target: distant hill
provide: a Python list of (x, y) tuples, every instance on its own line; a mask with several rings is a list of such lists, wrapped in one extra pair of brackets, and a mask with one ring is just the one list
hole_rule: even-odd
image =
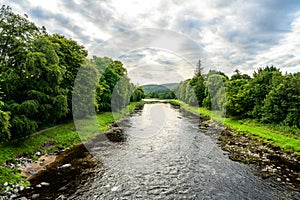
[(179, 83), (168, 83), (166, 84), (159, 84), (161, 85), (155, 84), (150, 84), (141, 86), (142, 88), (148, 90), (146, 89), (159, 88), (167, 88), (172, 89), (174, 87), (179, 85)]
[(172, 91), (170, 90), (174, 87), (180, 84), (178, 83), (167, 83), (169, 84), (165, 84), (159, 85), (153, 84), (145, 85), (141, 86), (144, 91), (146, 99), (147, 98), (173, 98), (174, 96)]

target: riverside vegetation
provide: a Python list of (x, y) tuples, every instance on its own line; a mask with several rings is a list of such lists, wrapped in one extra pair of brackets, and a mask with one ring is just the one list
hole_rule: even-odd
[[(14, 158), (25, 155), (36, 159), (35, 152), (51, 153), (59, 148), (66, 148), (78, 144), (81, 140), (75, 130), (72, 120), (72, 110), (83, 119), (87, 117), (89, 111), (85, 110), (83, 105), (72, 108), (72, 99), (85, 99), (77, 102), (84, 104), (90, 102), (87, 97), (92, 98), (100, 125), (104, 130), (108, 128), (115, 118), (121, 117), (124, 113), (123, 109), (127, 106), (129, 100), (133, 102), (139, 102), (144, 96), (141, 88), (131, 83), (126, 70), (121, 62), (107, 57), (97, 57), (87, 58), (88, 53), (83, 46), (78, 44), (75, 40), (69, 39), (62, 35), (47, 33), (46, 28), (37, 26), (28, 20), (27, 15), (14, 14), (9, 6), (2, 6), (0, 10), (0, 92), (0, 146), (1, 150), (0, 157), (0, 187), (2, 191), (6, 182), (17, 183), (24, 185), (28, 184), (17, 168), (10, 164), (17, 164)], [(120, 114), (111, 114), (111, 102), (113, 90), (119, 80), (123, 82), (115, 92), (119, 97), (114, 109)], [(84, 84), (80, 85), (77, 91), (73, 90), (76, 75), (81, 67), (82, 73), (79, 82), (84, 80)], [(32, 134), (57, 124), (64, 124), (56, 128), (31, 136)], [(41, 147), (50, 142), (54, 144), (54, 149), (46, 150)], [(130, 103), (128, 111), (132, 110), (138, 103)], [(91, 92), (83, 97), (79, 90)], [(92, 135), (82, 139), (89, 139)], [(88, 130), (92, 133), (96, 132)]]

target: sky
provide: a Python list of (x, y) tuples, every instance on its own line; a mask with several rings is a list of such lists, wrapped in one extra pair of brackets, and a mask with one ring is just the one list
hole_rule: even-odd
[(258, 68), (268, 65), (273, 65), (281, 69), (283, 73), (291, 73), (300, 71), (300, 0), (253, 0), (249, 1), (239, 0), (145, 0), (95, 0), (91, 1), (85, 0), (4, 0), (3, 4), (8, 5), (17, 13), (22, 14), (26, 13), (31, 21), (35, 22), (39, 26), (45, 26), (49, 33), (59, 33), (76, 40), (87, 48), (89, 55), (108, 56), (122, 61), (127, 69), (129, 76), (133, 82), (141, 84), (177, 82), (193, 76), (196, 63), (201, 60), (204, 73), (211, 69), (221, 70), (229, 76), (233, 74), (235, 69), (250, 75)]

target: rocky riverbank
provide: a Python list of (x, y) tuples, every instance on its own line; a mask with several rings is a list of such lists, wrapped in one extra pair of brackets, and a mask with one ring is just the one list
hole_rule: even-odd
[(253, 135), (245, 132), (241, 133), (237, 133), (237, 130), (233, 130), (228, 127), (224, 127), (214, 122), (207, 117), (202, 115), (183, 108), (180, 103), (171, 101), (170, 103), (175, 106), (179, 107), (184, 113), (188, 113), (194, 117), (198, 117), (200, 122), (199, 126), (202, 129), (215, 129), (209, 133), (217, 133), (215, 134), (210, 134), (211, 137), (215, 138), (222, 149), (228, 152), (228, 155), (231, 160), (242, 162), (248, 164), (252, 164), (258, 167), (259, 169), (258, 175), (265, 179), (268, 178), (273, 178), (278, 181), (291, 186), (300, 190), (300, 156), (294, 153), (289, 153), (283, 150), (279, 147), (275, 145), (270, 141), (267, 141)]
[(300, 182), (300, 156), (293, 153), (288, 153), (284, 152), (277, 146), (273, 144), (254, 137), (246, 133), (240, 134), (235, 134), (233, 130), (226, 128), (221, 133), (218, 138), (220, 146), (224, 150), (229, 152), (229, 157), (231, 160), (238, 161), (249, 164), (254, 164), (259, 167), (260, 170), (259, 175), (263, 178), (267, 178), (272, 177), (279, 181), (292, 186), (299, 188)]
[[(51, 196), (51, 191), (55, 192), (58, 190), (63, 191), (68, 188), (68, 185), (72, 184), (73, 179), (80, 174), (83, 169), (92, 168), (95, 161), (89, 153), (86, 147), (89, 147), (89, 143), (84, 144), (80, 144), (70, 149), (61, 149), (49, 155), (48, 154), (42, 155), (41, 152), (36, 152), (35, 156), (39, 158), (35, 161), (33, 159), (23, 156), (15, 159), (14, 163), (18, 163), (16, 164), (10, 163), (6, 164), (12, 168), (16, 168), (21, 171), (22, 174), (27, 177), (30, 182), (30, 186), (26, 187), (20, 186), (19, 184), (5, 183), (5, 192), (3, 196), (0, 196), (0, 200), (16, 199), (17, 198), (24, 200), (28, 198), (35, 199), (42, 199), (46, 196)], [(99, 138), (104, 138), (114, 142), (120, 142), (126, 139), (121, 128), (114, 123), (110, 129), (102, 134), (97, 135), (91, 140), (91, 144), (93, 144), (93, 140), (99, 140)], [(56, 180), (64, 180), (68, 181), (58, 182)], [(62, 196), (56, 199), (63, 199)], [(42, 176), (42, 180), (38, 178)]]

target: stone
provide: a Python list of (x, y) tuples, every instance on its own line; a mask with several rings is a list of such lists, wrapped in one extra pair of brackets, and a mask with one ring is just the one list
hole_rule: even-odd
[(278, 181), (281, 181), (281, 179), (279, 178), (275, 179)]
[(14, 190), (13, 188), (13, 193), (16, 194), (20, 191), (16, 188)]
[(4, 187), (8, 186), (8, 182), (5, 182), (3, 186), (6, 186)]
[(4, 195), (9, 197), (10, 196), (13, 194), (10, 192), (5, 192)]
[(28, 173), (32, 175), (37, 175), (38, 173), (38, 171), (34, 169), (30, 169), (29, 168)]
[(22, 187), (21, 185), (19, 188), (20, 191), (23, 191), (24, 189), (23, 185)]
[(41, 152), (38, 151), (34, 154), (37, 156), (41, 156)]
[(41, 188), (42, 187), (41, 184), (36, 185), (37, 188)]
[(71, 164), (65, 164), (60, 167), (62, 169), (66, 169), (71, 167)]
[(6, 196), (0, 196), (0, 200), (8, 200), (10, 199)]
[(33, 194), (32, 197), (32, 199), (36, 199), (40, 197), (40, 194)]
[(50, 184), (46, 182), (41, 182), (40, 185), (43, 186), (49, 186)]
[(19, 198), (17, 199), (19, 200), (29, 200), (25, 197), (21, 197)]
[(64, 195), (60, 195), (60, 196), (55, 199), (57, 200), (63, 200), (67, 199)]
[(62, 187), (57, 191), (63, 191), (67, 189), (67, 188), (68, 187), (64, 186)]

